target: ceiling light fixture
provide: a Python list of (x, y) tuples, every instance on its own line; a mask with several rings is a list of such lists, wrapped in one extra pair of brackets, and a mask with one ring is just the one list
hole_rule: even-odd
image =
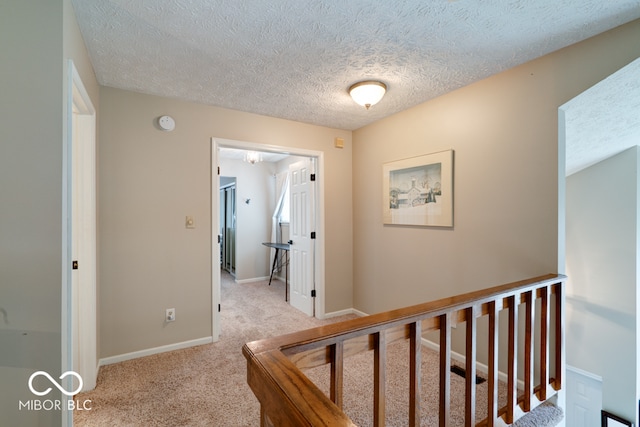
[(247, 151), (244, 157), (244, 161), (249, 163), (253, 165), (263, 160), (262, 159), (261, 153), (254, 151)]
[(349, 88), (349, 92), (354, 101), (360, 105), (364, 106), (368, 110), (373, 105), (379, 102), (385, 94), (387, 87), (384, 83), (377, 81), (363, 81), (354, 84)]

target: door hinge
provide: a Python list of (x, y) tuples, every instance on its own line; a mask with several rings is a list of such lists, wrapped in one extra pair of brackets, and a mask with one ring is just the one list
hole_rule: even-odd
[(73, 261), (72, 262), (72, 269), (74, 270), (78, 270), (78, 262), (79, 261), (75, 260)]
[(217, 169), (217, 174), (220, 175), (220, 166), (218, 166)]
[(316, 239), (316, 233), (315, 231), (310, 233), (310, 238), (312, 239)]
[(218, 304), (218, 312), (221, 312), (221, 304)]
[(314, 289), (315, 290), (311, 290), (311, 297), (314, 298), (316, 297), (316, 290)]
[(316, 174), (310, 174), (310, 181), (316, 181)]
[(223, 236), (219, 235), (217, 237), (218, 244), (222, 243), (221, 242), (222, 237)]

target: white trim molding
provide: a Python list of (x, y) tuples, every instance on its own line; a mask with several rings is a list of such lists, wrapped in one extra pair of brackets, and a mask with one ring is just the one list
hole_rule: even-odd
[(156, 354), (198, 346), (212, 343), (214, 339), (210, 336), (197, 339), (147, 349), (104, 358), (100, 359), (99, 367), (122, 362)]

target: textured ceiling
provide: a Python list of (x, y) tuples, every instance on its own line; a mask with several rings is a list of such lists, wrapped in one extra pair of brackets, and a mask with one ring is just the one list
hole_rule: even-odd
[(568, 102), (561, 107), (565, 116), (565, 132), (567, 157), (566, 164), (566, 174), (570, 175), (598, 162), (621, 152), (632, 146), (640, 144), (640, 58), (633, 62)]
[[(473, 82), (587, 38), (640, 17), (640, 0), (272, 0), (71, 0), (100, 85), (114, 87), (336, 128), (353, 130)], [(364, 79), (377, 79), (388, 85), (388, 92), (380, 103), (367, 110), (354, 103), (346, 92), (350, 85)]]

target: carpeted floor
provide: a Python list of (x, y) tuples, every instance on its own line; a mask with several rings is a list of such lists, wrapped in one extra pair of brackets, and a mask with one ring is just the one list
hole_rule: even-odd
[[(264, 282), (249, 284), (235, 284), (229, 275), (222, 275), (222, 333), (219, 341), (215, 343), (156, 355), (101, 367), (96, 390), (78, 395), (77, 400), (92, 400), (91, 411), (74, 412), (74, 426), (209, 426), (234, 427), (259, 425), (259, 405), (246, 382), (246, 362), (240, 351), (244, 343), (346, 319), (350, 316), (323, 321), (308, 317), (290, 306), (284, 300), (284, 283), (275, 280), (270, 287)], [(362, 390), (372, 390), (372, 353), (368, 352), (345, 360), (344, 396), (346, 413), (360, 426), (372, 425), (372, 395)], [(408, 344), (395, 342), (388, 350), (387, 385), (387, 426), (407, 426)], [(437, 353), (423, 347), (422, 380), (422, 425), (437, 425)], [(462, 403), (464, 398), (464, 380), (452, 373), (452, 426), (463, 425)], [(328, 390), (328, 367), (321, 367), (305, 372), (322, 390)], [(486, 381), (477, 388), (478, 419), (483, 419), (486, 399)], [(501, 390), (501, 403), (505, 398), (505, 391)]]
[(259, 425), (259, 405), (246, 382), (246, 361), (241, 352), (242, 346), (247, 342), (309, 328), (344, 319), (338, 318), (322, 321), (307, 316), (292, 307), (284, 301), (284, 282), (274, 280), (269, 287), (266, 282), (238, 284), (227, 274), (222, 274), (222, 333), (218, 342), (104, 366), (99, 371), (97, 386), (93, 391), (80, 394), (76, 399), (82, 401), (89, 399), (93, 402), (91, 411), (74, 412), (74, 426), (254, 426)]

